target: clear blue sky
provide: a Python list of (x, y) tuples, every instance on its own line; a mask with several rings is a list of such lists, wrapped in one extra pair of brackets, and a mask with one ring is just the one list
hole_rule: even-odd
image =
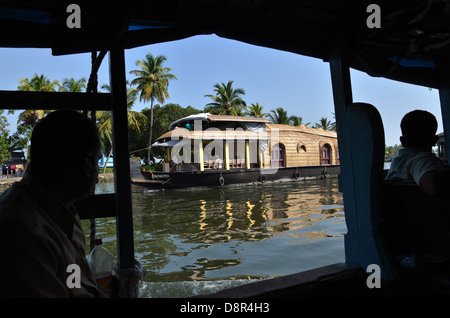
[[(184, 107), (189, 105), (201, 110), (210, 100), (204, 94), (213, 94), (213, 84), (234, 80), (234, 87), (243, 88), (246, 93), (244, 98), (248, 105), (258, 102), (266, 113), (277, 107), (284, 107), (289, 114), (303, 117), (304, 122), (316, 123), (323, 117), (333, 120), (334, 109), (330, 76), (329, 64), (319, 60), (290, 53), (251, 45), (210, 35), (212, 36), (198, 36), (182, 40), (158, 44), (127, 50), (125, 55), (127, 72), (135, 68), (135, 61), (144, 58), (146, 53), (150, 52), (154, 55), (165, 55), (167, 59), (165, 66), (171, 67), (178, 80), (171, 81), (169, 88), (170, 98), (166, 103), (176, 103)], [(384, 122), (386, 145), (391, 146), (399, 143), (400, 130), (399, 123), (404, 114), (415, 109), (426, 109), (437, 117), (439, 125), (438, 132), (442, 132), (442, 123), (439, 102), (438, 91), (422, 87), (372, 77), (357, 71), (351, 71), (354, 101), (371, 103), (378, 108)], [(81, 54), (62, 56), (52, 56), (50, 49), (0, 49), (0, 90), (16, 90), (21, 77), (31, 78), (34, 73), (43, 74), (52, 80), (59, 79), (89, 77), (90, 69), (90, 54)], [(99, 71), (99, 85), (109, 82), (108, 62), (107, 55)], [(8, 117), (11, 124), (8, 129), (14, 133), (17, 115)], [(133, 108), (138, 111), (150, 105), (138, 101)], [(128, 74), (129, 80), (133, 79), (133, 75)]]

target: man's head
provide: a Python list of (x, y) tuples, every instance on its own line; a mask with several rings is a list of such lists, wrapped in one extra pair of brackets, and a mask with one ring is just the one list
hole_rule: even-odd
[[(94, 122), (76, 111), (68, 110), (54, 111), (41, 120), (34, 128), (31, 139), (31, 150), (30, 154), (31, 174), (42, 183), (54, 189), (64, 192), (66, 201), (74, 201), (94, 192), (98, 176), (98, 160), (101, 155), (97, 126)], [(61, 186), (65, 187), (59, 190)]]
[(438, 139), (436, 134), (437, 128), (437, 121), (434, 115), (426, 111), (420, 110), (414, 110), (414, 111), (407, 113), (403, 118), (401, 122), (402, 137), (400, 137), (403, 147), (412, 147), (422, 149), (427, 151), (431, 151), (431, 147), (435, 145)]

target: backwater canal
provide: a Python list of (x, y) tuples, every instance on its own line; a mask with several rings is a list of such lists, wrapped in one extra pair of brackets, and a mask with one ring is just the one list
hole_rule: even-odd
[[(321, 180), (288, 181), (245, 185), (233, 185), (222, 187), (205, 187), (159, 191), (148, 191), (132, 187), (135, 256), (142, 264), (147, 272), (140, 289), (140, 297), (186, 297), (211, 293), (224, 289), (260, 280), (294, 273), (322, 266), (344, 261), (344, 235), (346, 231), (342, 194), (338, 190), (337, 177)], [(96, 234), (103, 239), (104, 245), (117, 261), (115, 218), (96, 219)], [(97, 185), (97, 193), (113, 192), (113, 183), (102, 182)], [(82, 220), (87, 242), (89, 237), (89, 221)]]

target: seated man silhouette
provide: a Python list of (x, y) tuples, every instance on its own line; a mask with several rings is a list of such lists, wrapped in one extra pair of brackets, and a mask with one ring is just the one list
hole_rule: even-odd
[(437, 126), (436, 118), (431, 113), (421, 110), (415, 110), (406, 114), (401, 121), (402, 136), (400, 138), (403, 148), (399, 150), (398, 156), (393, 159), (386, 180), (395, 180), (403, 182), (416, 184), (423, 190), (424, 194), (419, 192), (411, 192), (407, 195), (401, 194), (405, 201), (399, 202), (401, 211), (396, 210), (392, 213), (400, 212), (403, 217), (403, 224), (407, 229), (416, 258), (416, 264), (426, 268), (431, 266), (432, 269), (441, 269), (448, 273), (450, 272), (450, 229), (448, 225), (449, 215), (446, 207), (442, 203), (450, 198), (450, 174), (436, 155), (431, 152), (438, 139), (436, 134)]
[[(33, 130), (31, 141), (30, 166), (22, 180), (12, 185), (0, 198), (0, 249), (1, 253), (0, 270), (0, 297), (98, 297), (99, 293), (85, 256), (85, 238), (77, 212), (72, 205), (77, 201), (93, 193), (98, 179), (98, 160), (101, 154), (96, 124), (78, 112), (68, 110), (52, 112), (40, 121)], [(67, 267), (72, 264), (78, 265), (80, 269), (80, 287), (68, 283), (69, 274), (75, 273)]]
[(421, 110), (415, 110), (405, 115), (401, 122), (401, 127), (402, 135), (400, 138), (403, 148), (399, 150), (398, 156), (392, 160), (390, 168), (386, 177), (387, 180), (399, 180), (407, 182), (414, 182), (423, 189), (426, 194), (431, 195), (440, 195), (448, 193), (450, 189), (450, 174), (436, 155), (432, 153), (432, 147), (436, 144), (439, 137), (436, 135), (437, 125), (436, 118), (431, 113)]

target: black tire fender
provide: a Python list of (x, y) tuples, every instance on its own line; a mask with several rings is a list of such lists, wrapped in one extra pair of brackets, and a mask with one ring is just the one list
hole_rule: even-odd
[(265, 175), (263, 174), (261, 174), (259, 178), (259, 181), (262, 183), (266, 182), (267, 179)]

